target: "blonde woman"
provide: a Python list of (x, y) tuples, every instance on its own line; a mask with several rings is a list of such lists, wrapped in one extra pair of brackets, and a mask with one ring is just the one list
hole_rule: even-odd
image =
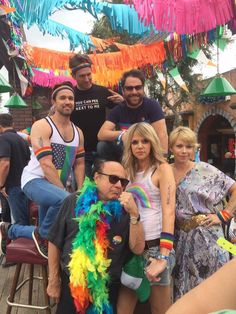
[[(171, 132), (169, 139), (170, 150), (174, 156), (173, 170), (177, 186), (176, 201), (176, 263), (174, 277), (174, 296), (176, 300), (212, 274), (229, 260), (229, 256), (227, 252), (220, 248), (216, 243), (217, 239), (223, 235), (222, 225), (230, 218), (229, 214), (236, 205), (236, 183), (229, 177), (213, 166), (204, 162), (193, 162), (192, 157), (197, 146), (197, 141), (195, 133), (189, 128), (180, 126)], [(222, 210), (222, 201), (228, 192), (231, 196), (226, 209)]]
[[(146, 263), (145, 273), (151, 284), (151, 294), (149, 299), (152, 313), (164, 314), (171, 304), (171, 274), (175, 261), (173, 246), (174, 220), (175, 214), (175, 183), (173, 174), (171, 168), (165, 160), (163, 156), (160, 142), (153, 127), (147, 123), (137, 123), (130, 127), (126, 135), (124, 150), (123, 161), (124, 167), (128, 173), (131, 184), (127, 188), (136, 198), (141, 222), (143, 223), (145, 235), (145, 248), (144, 255)], [(133, 313), (137, 300), (133, 292), (127, 288), (123, 288), (121, 291), (118, 304), (118, 313), (126, 314)]]

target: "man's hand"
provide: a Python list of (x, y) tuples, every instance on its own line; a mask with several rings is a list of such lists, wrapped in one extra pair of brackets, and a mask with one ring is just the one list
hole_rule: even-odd
[(60, 279), (58, 279), (54, 278), (54, 279), (49, 280), (47, 288), (47, 292), (48, 296), (54, 299), (57, 304), (59, 303), (61, 292), (61, 283)]
[(146, 268), (145, 271), (146, 276), (150, 282), (159, 282), (161, 278), (157, 276), (164, 271), (167, 265), (167, 261), (165, 260), (159, 259), (155, 259), (150, 257), (149, 259), (150, 263)]
[(118, 199), (126, 211), (127, 212), (131, 215), (129, 216), (137, 217), (139, 216), (139, 212), (136, 204), (133, 197), (132, 193), (126, 192), (122, 192), (119, 199)]
[(113, 96), (108, 96), (107, 99), (115, 103), (119, 103), (124, 101), (124, 100), (123, 96), (118, 93), (113, 91), (114, 90), (108, 89), (109, 91), (112, 95)]

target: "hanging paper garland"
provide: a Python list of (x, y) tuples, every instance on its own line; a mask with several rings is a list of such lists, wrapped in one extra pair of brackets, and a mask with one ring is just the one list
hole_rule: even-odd
[(232, 19), (234, 15), (230, 0), (174, 0), (170, 1), (164, 0), (160, 1), (148, 0), (145, 1), (141, 0), (126, 0), (125, 3), (132, 3), (137, 11), (141, 21), (143, 21), (145, 25), (149, 25), (152, 23), (158, 31), (175, 32), (179, 34), (193, 34), (205, 32), (215, 28), (219, 25), (224, 25)]

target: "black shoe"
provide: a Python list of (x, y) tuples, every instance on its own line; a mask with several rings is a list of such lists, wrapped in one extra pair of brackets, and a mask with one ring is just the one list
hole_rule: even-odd
[(7, 245), (10, 241), (10, 239), (9, 239), (7, 234), (8, 228), (10, 224), (5, 222), (1, 222), (0, 225), (0, 255), (3, 254), (5, 255), (6, 253), (6, 247)]
[(32, 236), (37, 249), (40, 255), (47, 259), (48, 259), (48, 241), (40, 236), (38, 229), (37, 227), (32, 233)]
[(10, 266), (14, 266), (17, 264), (13, 262), (6, 262), (6, 261), (2, 263), (2, 267), (5, 268), (12, 267)]

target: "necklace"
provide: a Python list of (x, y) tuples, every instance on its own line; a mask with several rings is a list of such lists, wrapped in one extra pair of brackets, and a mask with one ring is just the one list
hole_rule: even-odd
[(97, 189), (95, 183), (86, 178), (76, 203), (75, 213), (79, 231), (72, 243), (72, 250), (71, 259), (68, 266), (70, 273), (70, 286), (71, 292), (77, 311), (83, 313), (109, 314), (114, 313), (109, 303), (107, 285), (109, 281), (108, 268), (110, 266), (111, 260), (107, 258), (107, 253), (109, 245), (109, 241), (106, 235), (107, 231), (110, 227), (110, 223), (112, 219), (120, 219), (122, 212), (122, 207), (119, 201), (115, 200), (104, 202), (98, 199)]

